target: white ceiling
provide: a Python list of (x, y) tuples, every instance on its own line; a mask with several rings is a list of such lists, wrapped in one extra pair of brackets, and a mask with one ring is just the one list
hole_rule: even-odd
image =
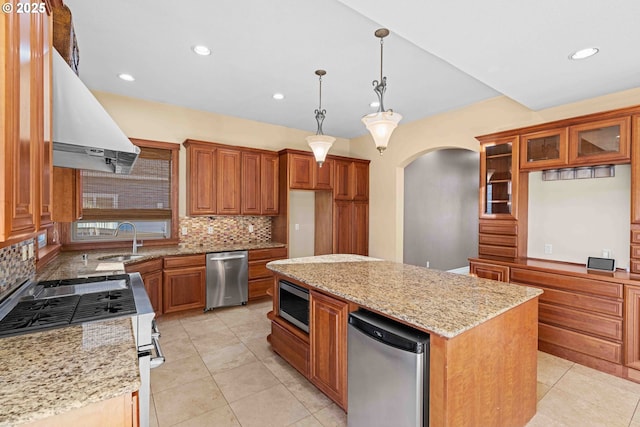
[[(384, 105), (403, 115), (405, 123), (503, 94), (535, 110), (640, 86), (640, 56), (635, 51), (640, 40), (640, 0), (540, 0), (536, 2), (505, 0), (472, 1), (378, 0), (180, 0), (65, 0), (72, 13), (80, 50), (80, 77), (91, 89), (183, 106), (315, 132), (314, 110), (318, 107), (318, 80), (314, 72), (318, 67), (328, 71), (323, 80), (323, 106), (328, 112), (323, 128), (325, 134), (348, 138), (367, 133), (359, 118), (374, 110), (368, 104), (376, 99), (370, 82), (379, 77), (379, 41), (372, 33), (383, 26), (392, 30), (384, 45), (384, 71), (388, 85)], [(582, 61), (569, 61), (569, 53), (591, 45), (600, 48), (600, 54)], [(211, 47), (212, 55), (200, 58), (189, 49), (198, 43)], [(116, 78), (120, 72), (134, 75), (137, 81), (129, 83)], [(274, 92), (285, 94), (283, 102), (271, 99)]]

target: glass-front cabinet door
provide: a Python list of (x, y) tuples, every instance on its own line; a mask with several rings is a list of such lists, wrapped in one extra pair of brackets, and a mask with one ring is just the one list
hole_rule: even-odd
[(570, 127), (569, 162), (573, 164), (592, 164), (615, 163), (624, 163), (630, 161), (630, 117), (623, 117), (584, 124)]
[(514, 180), (517, 175), (517, 137), (513, 137), (491, 143), (483, 144), (481, 154), (481, 217), (512, 216), (514, 212), (512, 203), (517, 184)]
[(567, 128), (556, 129), (524, 134), (520, 136), (521, 145), (520, 154), (520, 168), (529, 170), (550, 168), (551, 167), (560, 167), (567, 164), (568, 153), (567, 134)]

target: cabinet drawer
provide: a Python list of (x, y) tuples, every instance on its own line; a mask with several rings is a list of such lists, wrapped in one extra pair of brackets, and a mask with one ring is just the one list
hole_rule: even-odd
[(631, 258), (640, 258), (640, 245), (631, 245)]
[(470, 273), (478, 277), (500, 281), (508, 282), (509, 276), (509, 267), (507, 266), (470, 262)]
[(248, 276), (249, 280), (267, 277), (272, 277), (272, 272), (265, 265), (271, 260), (260, 260), (258, 261), (250, 261), (248, 265)]
[(266, 259), (283, 258), (287, 256), (287, 247), (280, 247), (276, 248), (272, 248), (260, 249), (248, 250), (248, 257), (249, 261)]
[(539, 303), (539, 321), (545, 323), (568, 328), (596, 335), (606, 339), (621, 341), (623, 333), (622, 322), (622, 318), (610, 318), (565, 307), (543, 303)]
[(267, 277), (269, 278), (264, 278), (252, 280), (248, 281), (248, 295), (249, 299), (256, 299), (272, 295), (268, 292), (273, 288), (273, 277)]
[(309, 375), (309, 344), (303, 341), (284, 328), (274, 321), (272, 322), (271, 343), (273, 350), (307, 378)]
[(512, 247), (517, 247), (517, 237), (509, 235), (484, 234), (483, 234), (479, 234), (479, 245), (492, 245)]
[(489, 234), (513, 235), (517, 235), (517, 226), (515, 222), (503, 222), (499, 223), (492, 221), (487, 221), (479, 223), (479, 232)]
[(630, 260), (630, 272), (633, 273), (640, 273), (640, 260), (632, 260), (634, 259)]
[(618, 364), (622, 363), (622, 344), (609, 341), (553, 326), (544, 324), (539, 324), (539, 340), (546, 342), (581, 353)]
[(548, 286), (561, 289), (611, 298), (623, 298), (623, 288), (622, 284), (608, 282), (585, 278), (575, 277), (537, 271), (511, 268), (511, 280), (515, 282), (531, 284), (535, 286), (539, 285)]
[(164, 257), (164, 268), (170, 268), (191, 267), (204, 266), (206, 262), (206, 258), (204, 254), (200, 254), (196, 255), (178, 256)]
[(631, 232), (631, 243), (640, 243), (640, 229), (632, 229)]
[[(623, 302), (619, 301), (595, 297), (576, 293), (568, 292), (536, 285), (539, 288), (545, 291), (540, 297), (540, 302), (558, 304), (583, 310), (591, 312), (600, 313), (612, 316), (621, 317), (623, 313)], [(533, 286), (528, 283), (527, 286)]]
[(495, 256), (509, 258), (516, 258), (517, 254), (517, 249), (514, 247), (494, 246), (488, 245), (479, 245), (479, 249), (478, 253), (482, 256)]

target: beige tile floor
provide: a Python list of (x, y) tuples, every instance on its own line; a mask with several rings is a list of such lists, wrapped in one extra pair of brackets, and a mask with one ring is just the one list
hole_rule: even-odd
[[(279, 427), (284, 426), (346, 426), (346, 414), (271, 350), (266, 340), (271, 326), (265, 315), (271, 308), (271, 301), (265, 301), (241, 307), (218, 309), (205, 313), (194, 311), (161, 317), (158, 322), (162, 334), (161, 344), (168, 362), (152, 371), (151, 426), (203, 426)], [(640, 427), (640, 384), (620, 379), (539, 351), (538, 356), (538, 411), (527, 427), (582, 427), (609, 426)]]

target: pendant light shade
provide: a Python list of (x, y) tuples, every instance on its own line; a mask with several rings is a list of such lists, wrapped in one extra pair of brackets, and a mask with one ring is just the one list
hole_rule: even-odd
[(315, 158), (320, 168), (324, 162), (329, 151), (336, 138), (330, 136), (324, 135), (314, 135), (306, 137), (306, 141), (312, 150)]
[(361, 119), (367, 129), (371, 134), (374, 140), (376, 147), (381, 155), (387, 147), (390, 138), (393, 131), (397, 126), (402, 117), (401, 115), (390, 110), (388, 111), (378, 112), (366, 115)]
[(382, 28), (375, 31), (374, 35), (380, 39), (380, 80), (373, 80), (374, 91), (378, 97), (379, 103), (377, 112), (369, 114), (363, 117), (362, 121), (373, 137), (376, 147), (381, 155), (387, 147), (392, 133), (402, 118), (400, 114), (390, 109), (385, 111), (384, 104), (384, 94), (386, 90), (386, 77), (383, 76), (383, 40), (389, 33), (389, 29)]
[(322, 109), (322, 77), (326, 74), (326, 70), (316, 70), (315, 73), (319, 78), (319, 108), (315, 110), (315, 116), (317, 123), (317, 131), (316, 135), (306, 137), (306, 140), (313, 152), (316, 161), (321, 168), (326, 158), (326, 156), (336, 138), (330, 136), (324, 135), (322, 131), (322, 125), (326, 114), (326, 110)]

